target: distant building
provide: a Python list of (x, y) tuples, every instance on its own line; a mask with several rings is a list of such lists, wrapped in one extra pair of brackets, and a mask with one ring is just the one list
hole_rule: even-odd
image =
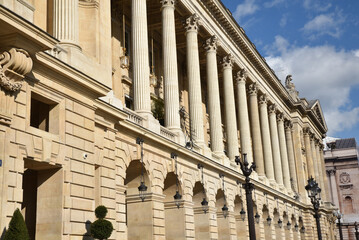
[(357, 197), (359, 193), (359, 170), (358, 153), (356, 141), (353, 137), (346, 139), (335, 139), (337, 140), (327, 142), (327, 150), (324, 150), (324, 155), (329, 187), (331, 202), (333, 202), (343, 215), (342, 219), (343, 233), (344, 239), (355, 239), (354, 231), (354, 223), (355, 221), (359, 222), (359, 198)]

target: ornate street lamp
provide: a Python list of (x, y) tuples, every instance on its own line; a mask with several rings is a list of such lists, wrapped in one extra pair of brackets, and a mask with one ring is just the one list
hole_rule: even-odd
[(296, 232), (298, 232), (299, 228), (298, 224), (296, 222), (294, 226)]
[(355, 227), (355, 232), (356, 240), (359, 240), (359, 235), (358, 226), (357, 222), (354, 223)]
[(202, 209), (205, 214), (207, 213), (209, 209), (208, 202), (206, 199), (206, 197), (204, 185), (204, 179), (203, 170), (203, 166), (202, 164), (198, 164), (197, 166), (201, 171), (201, 178), (203, 189), (203, 196), (204, 194), (203, 201), (201, 203)]
[(287, 223), (287, 230), (290, 230), (291, 228), (291, 224), (289, 220)]
[(266, 219), (268, 226), (270, 226), (272, 221), (272, 218), (268, 215), (267, 219)]
[(229, 210), (227, 206), (226, 205), (226, 197), (225, 193), (224, 180), (224, 176), (223, 174), (219, 174), (219, 176), (222, 180), (222, 185), (224, 197), (224, 207), (223, 205), (222, 210), (224, 218), (226, 218), (228, 216), (229, 212), (228, 210)]
[(144, 140), (138, 137), (136, 140), (136, 143), (140, 145), (141, 151), (141, 171), (140, 182), (140, 186), (138, 188), (139, 192), (139, 196), (143, 203), (144, 201), (146, 196), (147, 190), (147, 186), (145, 185), (144, 172), (143, 154), (143, 146)]
[(320, 202), (321, 198), (316, 196), (319, 195), (321, 191), (320, 187), (319, 187), (317, 182), (315, 181), (313, 177), (310, 177), (310, 179), (308, 179), (308, 183), (305, 187), (311, 200), (312, 205), (313, 203), (314, 213), (315, 211), (314, 218), (316, 219), (317, 231), (318, 236), (318, 240), (322, 240), (321, 230), (320, 225), (320, 214), (317, 212), (319, 212)]
[(171, 158), (175, 160), (175, 166), (176, 182), (176, 195), (175, 193), (174, 197), (175, 204), (179, 210), (180, 207), (182, 196), (179, 192), (179, 185), (178, 178), (177, 161), (177, 154), (173, 153), (171, 153)]
[(340, 240), (343, 240), (343, 236), (341, 224), (341, 221), (340, 221), (343, 216), (343, 214), (338, 210), (337, 210), (333, 212), (335, 216), (336, 216), (338, 220), (338, 224), (339, 230)]
[(281, 219), (279, 217), (278, 223), (278, 227), (281, 228), (282, 228), (283, 223)]
[(300, 232), (304, 234), (305, 232), (305, 227), (303, 225), (300, 230)]
[(240, 192), (240, 197), (242, 201), (241, 207), (242, 207), (240, 212), (240, 216), (243, 222), (245, 219), (246, 211), (244, 210), (243, 205), (242, 189), (242, 185), (239, 180), (235, 181), (237, 182), (237, 186), (238, 184), (240, 188), (239, 194)]
[(285, 202), (286, 209), (286, 213), (288, 217), (287, 228), (287, 230), (290, 230), (291, 226), (291, 222), (289, 221), (288, 210), (287, 206), (287, 202)]
[(260, 216), (257, 211), (254, 217), (255, 219), (255, 221), (258, 225), (260, 221)]
[(250, 240), (254, 240), (256, 239), (255, 228), (254, 218), (253, 209), (253, 205), (252, 192), (253, 188), (254, 188), (252, 183), (250, 183), (250, 179), (249, 177), (254, 170), (255, 170), (256, 166), (254, 162), (252, 162), (252, 164), (249, 168), (249, 164), (247, 160), (247, 154), (243, 154), (243, 163), (238, 155), (235, 157), (235, 161), (237, 165), (240, 164), (240, 167), (244, 176), (245, 176), (245, 183), (243, 184), (244, 188), (245, 186), (248, 217), (248, 222), (249, 230)]

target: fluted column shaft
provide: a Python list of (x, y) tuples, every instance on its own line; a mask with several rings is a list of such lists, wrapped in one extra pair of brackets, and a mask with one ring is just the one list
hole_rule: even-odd
[(307, 168), (307, 172), (308, 178), (313, 177), (315, 177), (315, 175), (313, 163), (311, 146), (310, 139), (310, 133), (311, 135), (309, 128), (304, 128), (303, 131), (305, 148), (306, 156)]
[(326, 190), (325, 186), (324, 177), (325, 172), (323, 172), (322, 164), (323, 160), (321, 159), (319, 145), (320, 144), (318, 139), (316, 139), (315, 144), (316, 155), (318, 170), (318, 179), (320, 187), (322, 191), (321, 192), (322, 199), (325, 201), (326, 199)]
[(165, 118), (165, 126), (172, 130), (180, 130), (179, 100), (178, 72), (177, 65), (177, 54), (176, 35), (175, 28), (174, 1), (162, 1), (162, 9), (163, 43), (162, 47), (163, 49), (163, 55), (164, 87)]
[(268, 107), (269, 113), (269, 120), (270, 128), (271, 142), (273, 151), (273, 155), (274, 169), (276, 182), (280, 185), (283, 185), (283, 176), (281, 158), (279, 142), (278, 134), (278, 130), (276, 118), (276, 106), (273, 104)]
[(296, 192), (298, 192), (298, 183), (296, 171), (295, 155), (294, 151), (292, 133), (292, 128), (293, 126), (291, 121), (285, 121), (285, 131), (287, 147), (288, 155), (289, 169), (290, 175), (293, 185), (294, 189), (292, 189)]
[(250, 165), (253, 160), (251, 141), (250, 129), (248, 109), (247, 100), (246, 89), (246, 85), (247, 75), (246, 70), (242, 69), (244, 70), (239, 71), (236, 77), (237, 95), (237, 114), (239, 121), (240, 138), (241, 146), (242, 153), (246, 153), (247, 155), (248, 163), (249, 161)]
[(232, 160), (239, 155), (238, 145), (237, 124), (235, 108), (235, 103), (233, 83), (232, 66), (233, 68), (233, 60), (231, 55), (227, 55), (223, 60), (223, 78), (224, 98), (225, 106), (226, 122), (227, 144), (227, 148), (228, 152), (227, 153), (230, 160)]
[(65, 43), (77, 45), (79, 40), (79, 23), (78, 4), (78, 0), (54, 0), (54, 37), (58, 39), (63, 43)]
[(269, 180), (274, 180), (274, 169), (273, 158), (271, 141), (269, 124), (268, 117), (267, 103), (267, 99), (265, 95), (261, 95), (259, 99), (260, 122), (262, 135), (263, 148), (264, 158), (265, 169), (266, 175)]
[(277, 121), (280, 150), (281, 159), (283, 176), (284, 186), (285, 186), (287, 190), (291, 190), (290, 174), (288, 160), (288, 156), (286, 140), (285, 136), (284, 125), (284, 121), (283, 114), (281, 113), (277, 115)]
[(214, 35), (206, 41), (205, 48), (207, 55), (206, 54), (207, 72), (207, 83), (208, 103), (210, 126), (211, 149), (215, 154), (223, 155), (224, 152), (222, 126), (221, 116), (220, 101), (220, 95), (218, 78), (217, 57), (217, 44), (218, 40)]
[(322, 162), (322, 175), (324, 183), (325, 192), (326, 192), (324, 200), (328, 202), (330, 201), (330, 195), (329, 197), (330, 191), (328, 181), (327, 174), (325, 173), (327, 173), (325, 165), (325, 160), (323, 154), (324, 145), (322, 144), (320, 144), (319, 151), (320, 154), (320, 158)]
[(311, 149), (312, 151), (313, 166), (314, 168), (315, 180), (320, 184), (319, 178), (320, 179), (318, 167), (317, 155), (315, 147), (315, 141), (314, 134), (312, 134), (310, 138)]
[(257, 91), (257, 87), (255, 83), (254, 83), (249, 86), (249, 92), (250, 114), (250, 121), (252, 133), (253, 148), (253, 152), (254, 160), (256, 164), (256, 169), (257, 173), (261, 176), (265, 176), (265, 173), (262, 144), (261, 131), (259, 116), (258, 102)]
[(141, 114), (151, 114), (150, 86), (149, 79), (149, 59), (148, 38), (147, 21), (146, 0), (132, 0), (132, 38), (133, 68), (134, 110)]
[(188, 18), (185, 25), (186, 31), (187, 55), (187, 71), (188, 81), (189, 91), (188, 89), (189, 97), (189, 111), (192, 124), (191, 128), (194, 135), (195, 142), (200, 145), (204, 145), (204, 138), (203, 115), (202, 104), (201, 87), (200, 68), (199, 61), (198, 36), (198, 31), (199, 17), (195, 14)]

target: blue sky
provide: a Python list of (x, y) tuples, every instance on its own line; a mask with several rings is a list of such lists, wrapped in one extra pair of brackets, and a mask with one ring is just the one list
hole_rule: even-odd
[(327, 136), (343, 138), (355, 137), (359, 144), (359, 0), (354, 0), (221, 0), (232, 13), (235, 18), (262, 55), (266, 58), (267, 62), (275, 71), (283, 83), (286, 75), (292, 74), (294, 83), (301, 97), (305, 97), (309, 100), (314, 99), (319, 99), (321, 103), (329, 130)]

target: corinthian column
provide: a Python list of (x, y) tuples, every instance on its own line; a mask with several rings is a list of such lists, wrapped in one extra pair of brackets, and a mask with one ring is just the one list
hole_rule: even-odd
[(330, 191), (329, 187), (328, 180), (326, 172), (325, 161), (323, 154), (324, 145), (321, 143), (319, 146), (319, 152), (321, 161), (322, 171), (322, 176), (324, 184), (323, 188), (325, 189), (324, 201), (330, 202), (330, 196), (329, 198)]
[(320, 144), (319, 139), (315, 139), (315, 145), (316, 155), (318, 171), (318, 180), (320, 187), (322, 191), (321, 192), (322, 199), (325, 201), (326, 199), (326, 191), (324, 179), (324, 173), (326, 172), (323, 172), (322, 164), (323, 160), (321, 159), (320, 152)]
[(283, 175), (284, 186), (285, 186), (287, 190), (291, 190), (290, 174), (288, 160), (288, 156), (286, 140), (285, 136), (284, 125), (284, 120), (283, 113), (281, 113), (277, 115), (278, 133), (279, 139), (280, 151), (282, 167)]
[(269, 114), (269, 122), (270, 126), (271, 142), (273, 151), (273, 155), (274, 169), (276, 182), (280, 185), (283, 185), (283, 176), (281, 160), (280, 148), (279, 145), (278, 130), (276, 118), (276, 114), (277, 108), (275, 104), (271, 104), (268, 108)]
[(176, 40), (174, 8), (175, 0), (162, 0), (162, 10), (163, 42), (163, 55), (164, 87), (165, 118), (165, 123), (166, 127), (172, 130), (180, 131), (179, 99), (178, 75), (177, 64)]
[(149, 77), (149, 66), (148, 43), (147, 18), (146, 4), (146, 0), (132, 0), (132, 37), (133, 67), (134, 101), (134, 110), (139, 113), (145, 115), (151, 114), (150, 86)]
[(211, 148), (213, 152), (219, 155), (223, 155), (223, 149), (224, 151), (223, 142), (223, 138), (221, 116), (220, 102), (219, 87), (218, 79), (217, 60), (217, 46), (218, 40), (216, 36), (213, 36), (207, 40), (205, 45), (207, 65), (207, 81), (208, 103), (209, 110), (210, 130)]
[(308, 178), (313, 177), (315, 177), (315, 175), (313, 163), (311, 146), (310, 139), (310, 135), (311, 133), (309, 128), (304, 128), (303, 131), (304, 138), (305, 152), (306, 152), (307, 172)]
[(238, 71), (236, 78), (237, 94), (237, 103), (238, 109), (237, 114), (239, 121), (240, 137), (242, 153), (247, 153), (247, 159), (250, 164), (253, 160), (251, 142), (250, 130), (248, 110), (246, 90), (246, 84), (247, 74), (245, 69), (244, 69), (239, 72)]
[(232, 160), (239, 155), (238, 146), (237, 124), (235, 108), (235, 103), (233, 83), (232, 69), (233, 67), (233, 58), (231, 54), (223, 58), (223, 77), (224, 99), (225, 103), (226, 125), (227, 138), (228, 156), (230, 160)]
[(78, 0), (54, 0), (53, 5), (54, 3), (54, 27), (53, 29), (55, 38), (59, 39), (62, 44), (65, 44), (70, 46), (74, 46), (79, 48), (78, 44), (79, 38), (79, 23), (78, 4)]
[(315, 146), (315, 138), (314, 134), (311, 134), (310, 136), (310, 140), (311, 146), (312, 156), (314, 171), (316, 181), (320, 184), (319, 177), (320, 179), (318, 168), (317, 156)]
[(189, 108), (190, 116), (192, 123), (192, 129), (197, 144), (202, 145), (204, 144), (203, 112), (202, 107), (201, 87), (200, 70), (199, 60), (198, 39), (198, 35), (199, 19), (198, 15), (194, 14), (186, 20), (185, 26), (186, 30), (187, 56), (187, 71), (189, 91)]
[(296, 170), (295, 155), (294, 151), (292, 135), (292, 131), (293, 125), (291, 121), (287, 120), (284, 124), (285, 130), (286, 139), (288, 155), (289, 167), (290, 176), (293, 183), (294, 191), (297, 192), (298, 192), (298, 186)]
[(274, 181), (274, 174), (272, 149), (269, 124), (268, 117), (267, 103), (267, 99), (266, 95), (262, 95), (259, 97), (259, 101), (260, 121), (262, 134), (263, 146), (264, 159), (265, 169), (266, 175), (269, 180)]
[(265, 175), (264, 163), (263, 154), (262, 143), (261, 132), (259, 116), (258, 104), (257, 91), (257, 87), (256, 83), (252, 83), (254, 84), (249, 85), (248, 89), (249, 93), (250, 113), (250, 120), (252, 133), (253, 149), (254, 159), (257, 167), (256, 170), (258, 174), (258, 175), (263, 176)]

